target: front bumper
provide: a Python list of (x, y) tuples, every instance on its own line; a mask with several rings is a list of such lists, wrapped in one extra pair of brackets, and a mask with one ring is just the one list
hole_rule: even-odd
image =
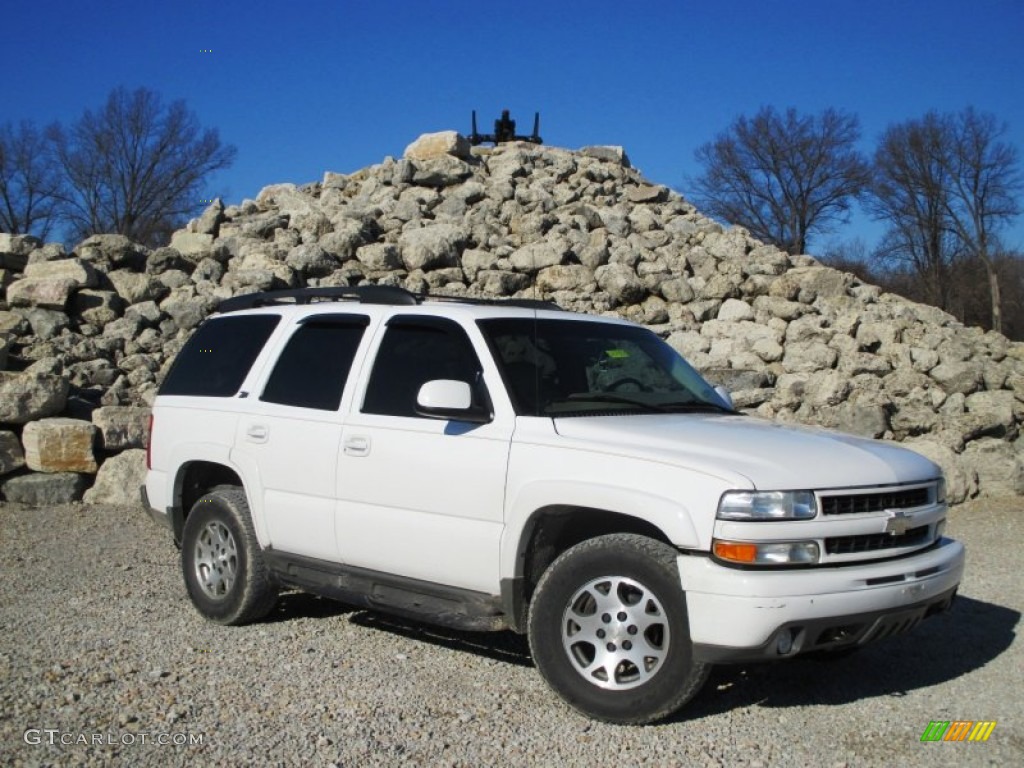
[(679, 556), (678, 565), (686, 600), (695, 659), (711, 662), (728, 662), (785, 658), (809, 651), (853, 647), (912, 628), (922, 619), (948, 608), (963, 574), (965, 552), (962, 543), (945, 537), (920, 554), (874, 563), (780, 571), (735, 569), (718, 564), (707, 557)]

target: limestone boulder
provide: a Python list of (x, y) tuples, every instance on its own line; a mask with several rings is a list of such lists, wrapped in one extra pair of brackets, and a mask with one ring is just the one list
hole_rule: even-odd
[(979, 491), (983, 494), (1003, 496), (1024, 494), (1024, 447), (1019, 442), (1009, 443), (1001, 439), (989, 437), (970, 442), (963, 451), (962, 460), (966, 470), (977, 474)]
[(90, 422), (68, 418), (46, 418), (26, 424), (22, 436), (26, 465), (34, 471), (48, 473), (68, 472), (77, 473), (96, 473), (98, 466), (93, 450), (96, 427)]
[(0, 371), (0, 424), (24, 424), (30, 421), (59, 414), (65, 407), (69, 390), (69, 381), (62, 376), (52, 374), (23, 372), (19, 373)]
[(99, 431), (102, 447), (107, 451), (120, 451), (131, 448), (145, 448), (149, 437), (149, 418), (150, 412), (149, 408), (122, 406), (104, 406), (92, 411), (92, 422)]
[(424, 271), (437, 268), (457, 266), (467, 238), (465, 231), (457, 226), (446, 224), (434, 224), (423, 228), (410, 230), (402, 234), (398, 243), (405, 267), (410, 271), (419, 269)]
[(0, 483), (0, 492), (6, 501), (23, 504), (33, 507), (43, 507), (70, 503), (80, 500), (88, 482), (87, 476), (68, 472), (45, 474), (35, 473), (12, 477)]
[(455, 131), (443, 131), (432, 133), (423, 134), (405, 148), (403, 156), (410, 159), (421, 161), (441, 157), (451, 156), (465, 160), (471, 158), (471, 146), (467, 138)]
[(27, 277), (15, 281), (9, 285), (6, 292), (7, 300), (14, 307), (38, 307), (59, 310), (63, 310), (72, 294), (79, 286), (77, 281), (68, 277), (54, 278), (31, 278)]
[(25, 458), (21, 443), (16, 434), (10, 431), (4, 430), (0, 430), (0, 476), (8, 474), (21, 467), (25, 466)]
[(146, 451), (139, 449), (129, 449), (110, 458), (104, 462), (97, 475), (95, 484), (86, 492), (83, 499), (86, 503), (103, 504), (135, 505), (140, 503), (140, 488), (146, 481)]

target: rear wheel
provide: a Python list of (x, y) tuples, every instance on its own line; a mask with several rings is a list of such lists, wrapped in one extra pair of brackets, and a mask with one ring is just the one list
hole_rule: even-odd
[(574, 708), (592, 717), (615, 723), (640, 724), (656, 721), (676, 711), (696, 694), (709, 674), (710, 666), (693, 661), (684, 594), (680, 586), (675, 551), (663, 543), (635, 534), (617, 534), (590, 539), (561, 554), (541, 577), (530, 606), (528, 629), (531, 651), (538, 669), (552, 688)]
[(182, 538), (182, 568), (187, 591), (194, 605), (203, 616), (218, 623), (232, 625), (249, 623), (265, 616), (273, 607), (277, 598), (277, 587), (264, 561), (252, 524), (244, 491), (238, 487), (218, 486), (196, 502), (186, 520)]

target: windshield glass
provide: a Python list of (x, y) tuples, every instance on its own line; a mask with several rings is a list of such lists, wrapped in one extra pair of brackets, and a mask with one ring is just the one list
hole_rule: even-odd
[(573, 416), (697, 411), (714, 412), (733, 412), (710, 385), (673, 349), (652, 332), (640, 327), (588, 321), (517, 318), (478, 321), (494, 356), (518, 415)]

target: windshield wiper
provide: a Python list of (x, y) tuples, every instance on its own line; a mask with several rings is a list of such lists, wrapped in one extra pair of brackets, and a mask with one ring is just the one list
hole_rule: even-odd
[(612, 393), (575, 393), (568, 396), (567, 401), (579, 401), (622, 404), (629, 405), (645, 409), (652, 412), (667, 413), (672, 411), (659, 404), (654, 404), (647, 401), (634, 398), (622, 394)]
[(654, 403), (619, 393), (575, 393), (568, 396), (567, 401), (577, 401), (600, 402), (623, 404), (639, 407), (652, 412), (663, 413), (696, 412), (717, 412), (729, 414), (737, 414), (735, 410), (712, 402), (704, 401), (674, 401)]
[(686, 402), (674, 402), (664, 403), (660, 404), (669, 412), (678, 412), (682, 411), (693, 412), (705, 411), (718, 412), (729, 414), (738, 414), (736, 410), (714, 403), (705, 401), (695, 402), (690, 401)]

